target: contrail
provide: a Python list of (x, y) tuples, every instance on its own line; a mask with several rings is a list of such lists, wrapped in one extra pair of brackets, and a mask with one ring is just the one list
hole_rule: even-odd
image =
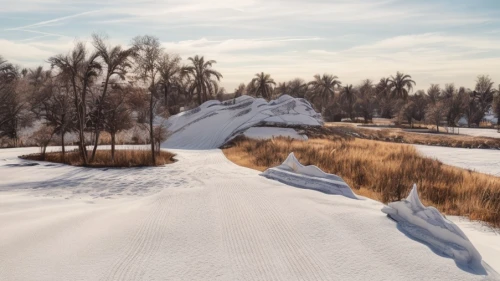
[(95, 10), (93, 11), (89, 11), (72, 15), (58, 18), (46, 21), (39, 22), (34, 24), (14, 28), (6, 29), (7, 30), (18, 30), (28, 28), (37, 27), (52, 23), (62, 21), (68, 19), (77, 17), (89, 14), (94, 13), (101, 11), (102, 10)]

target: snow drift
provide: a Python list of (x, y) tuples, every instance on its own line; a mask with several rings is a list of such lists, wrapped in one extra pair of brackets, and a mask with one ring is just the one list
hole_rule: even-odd
[(270, 125), (276, 126), (283, 125), (296, 125), (321, 126), (323, 122), (320, 114), (315, 111), (309, 102), (304, 99), (284, 95), (267, 103), (264, 99), (245, 96), (224, 102), (213, 100), (204, 103), (198, 107), (171, 117), (167, 120), (166, 125), (170, 133), (169, 139), (163, 143), (162, 147), (171, 148), (194, 149), (210, 149), (217, 148), (236, 136), (244, 132), (251, 127)]
[(283, 163), (279, 166), (267, 169), (261, 175), (270, 179), (277, 180), (286, 184), (303, 188), (317, 190), (329, 194), (342, 195), (349, 198), (356, 199), (358, 198), (356, 196), (348, 185), (338, 175), (330, 174), (324, 172), (316, 166), (311, 165), (307, 166), (302, 165), (296, 158), (292, 152)]
[(425, 207), (421, 202), (418, 195), (416, 185), (414, 185), (408, 197), (404, 200), (390, 203), (381, 210), (397, 222), (400, 227), (410, 236), (416, 239), (424, 242), (431, 246), (436, 251), (452, 258), (458, 263), (468, 265), (473, 269), (481, 268), (482, 257), (459, 227), (452, 222), (448, 220), (436, 209), (432, 207)]

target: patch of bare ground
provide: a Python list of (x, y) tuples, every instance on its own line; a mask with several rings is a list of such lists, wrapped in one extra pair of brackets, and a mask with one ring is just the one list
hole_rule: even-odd
[[(157, 155), (155, 164), (152, 163), (151, 158), (151, 150), (116, 150), (115, 152), (114, 159), (112, 159), (111, 150), (97, 150), (95, 160), (86, 166), (98, 168), (107, 167), (133, 167), (156, 166), (161, 166), (175, 162), (174, 158), (175, 154), (162, 150)], [(30, 160), (54, 162), (55, 163), (61, 163), (76, 166), (84, 166), (80, 153), (77, 151), (70, 151), (65, 153), (64, 158), (62, 152), (52, 152), (46, 153), (44, 157), (40, 153), (20, 156), (20, 158)]]
[(424, 204), (434, 206), (447, 215), (466, 216), (473, 220), (479, 220), (500, 228), (500, 178), (445, 165), (436, 160), (421, 156), (414, 147), (408, 145), (336, 136), (329, 139), (321, 139), (313, 138), (306, 142), (283, 138), (276, 138), (272, 140), (253, 140), (239, 137), (223, 150), (227, 158), (239, 165), (262, 171), (268, 168), (281, 164), (286, 158), (290, 152), (294, 152), (299, 161), (305, 165), (315, 165), (326, 172), (339, 175), (354, 189), (356, 193), (385, 203), (402, 199), (408, 194), (413, 183), (418, 184), (419, 192)]

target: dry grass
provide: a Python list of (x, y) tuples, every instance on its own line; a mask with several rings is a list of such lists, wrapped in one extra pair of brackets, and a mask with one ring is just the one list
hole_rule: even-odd
[(276, 166), (282, 163), (290, 152), (294, 152), (299, 161), (305, 165), (315, 165), (327, 172), (339, 175), (354, 189), (356, 193), (385, 203), (402, 199), (407, 195), (413, 183), (418, 185), (420, 195), (424, 204), (434, 206), (445, 214), (467, 216), (471, 219), (484, 221), (496, 226), (500, 226), (500, 178), (473, 172), (445, 165), (435, 160), (423, 157), (417, 153), (414, 147), (407, 145), (357, 139), (338, 138), (333, 140), (319, 139), (311, 139), (306, 142), (282, 138), (271, 140), (263, 140), (259, 141), (240, 138), (234, 141), (231, 146), (223, 150), (228, 159), (240, 165), (262, 171), (269, 167)]
[[(97, 150), (95, 160), (86, 167), (132, 167), (155, 166), (159, 166), (175, 162), (173, 157), (176, 155), (166, 151), (160, 151), (156, 158), (156, 163), (154, 166), (151, 160), (151, 154), (150, 150), (115, 150), (115, 159), (112, 161), (110, 150)], [(83, 161), (78, 151), (66, 152), (64, 159), (61, 152), (56, 152), (46, 153), (44, 160), (41, 154), (33, 154), (21, 156), (21, 158), (30, 160), (45, 161), (58, 163), (62, 163), (75, 166), (83, 166)]]
[(378, 130), (362, 128), (343, 124), (335, 124), (329, 123), (328, 126), (323, 129), (324, 135), (341, 133), (341, 134), (358, 138), (390, 142), (439, 146), (465, 148), (482, 148), (486, 149), (491, 148), (495, 148), (500, 149), (500, 139), (496, 138), (483, 137), (479, 137), (463, 135), (424, 133), (406, 132), (400, 129), (382, 129)]

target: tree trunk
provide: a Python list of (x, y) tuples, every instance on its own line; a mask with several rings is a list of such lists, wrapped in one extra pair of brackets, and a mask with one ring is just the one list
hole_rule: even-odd
[(64, 139), (65, 131), (62, 131), (61, 134), (61, 138), (62, 154), (62, 160), (64, 163), (65, 159), (65, 146)]
[(115, 138), (116, 132), (111, 132), (111, 155), (112, 161), (114, 164), (115, 150)]
[(98, 105), (96, 122), (95, 125), (95, 141), (93, 151), (92, 150), (91, 162), (95, 161), (94, 160), (98, 144), (98, 143), (100, 132), (101, 115), (102, 105), (105, 99), (109, 82), (109, 80), (111, 75), (108, 71), (108, 75), (106, 75), (105, 84), (104, 83), (103, 93), (101, 97), (101, 100)]
[[(96, 128), (95, 135), (94, 141), (95, 141), (91, 157), (91, 160), (89, 161), (93, 162), (95, 157), (96, 152), (98, 145), (98, 143), (100, 135), (100, 130), (97, 130)], [(97, 124), (96, 125), (97, 127)]]
[[(155, 165), (156, 163), (155, 145), (154, 140), (154, 130), (153, 123), (154, 115), (153, 110), (154, 96), (153, 89), (152, 89), (151, 93), (150, 102), (150, 118), (149, 122), (150, 128), (150, 136), (152, 164)], [(153, 87), (154, 89), (154, 81), (153, 83)]]

